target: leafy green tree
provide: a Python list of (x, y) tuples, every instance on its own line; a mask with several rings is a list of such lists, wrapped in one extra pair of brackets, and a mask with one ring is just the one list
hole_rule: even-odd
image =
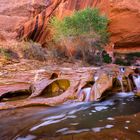
[(108, 20), (106, 16), (101, 16), (98, 9), (94, 9), (88, 8), (87, 9), (79, 11), (76, 11), (72, 16), (66, 17), (62, 20), (59, 19), (55, 17), (52, 18), (51, 23), (52, 26), (54, 30), (54, 39), (56, 40), (60, 40), (66, 37), (75, 36), (85, 35), (87, 34), (91, 36), (95, 37), (98, 35), (100, 35), (102, 42), (105, 43), (107, 42), (108, 35), (107, 28)]
[[(79, 11), (74, 12), (72, 16), (66, 17), (65, 16), (62, 20), (55, 17), (52, 18), (50, 24), (54, 32), (53, 37), (54, 41), (56, 42), (60, 42), (66, 40), (70, 38), (77, 38), (84, 41), (84, 42), (88, 42), (86, 46), (84, 46), (88, 49), (92, 47), (94, 50), (98, 49), (101, 53), (102, 47), (102, 46), (106, 44), (108, 42), (108, 38), (109, 34), (107, 30), (108, 20), (106, 16), (100, 15), (100, 13), (98, 9), (96, 9), (86, 8), (86, 9)], [(90, 43), (89, 39), (92, 40)], [(91, 51), (94, 52), (96, 51)], [(90, 47), (89, 46), (90, 44)]]

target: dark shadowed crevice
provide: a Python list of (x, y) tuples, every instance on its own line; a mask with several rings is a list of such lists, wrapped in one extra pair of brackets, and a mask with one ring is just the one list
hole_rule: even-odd
[(9, 92), (4, 94), (0, 97), (0, 101), (4, 102), (8, 101), (12, 101), (24, 99), (28, 98), (31, 94), (31, 91), (29, 90), (23, 90), (21, 91)]

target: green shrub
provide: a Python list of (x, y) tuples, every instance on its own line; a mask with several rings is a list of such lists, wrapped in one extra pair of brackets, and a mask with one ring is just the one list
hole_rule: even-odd
[(125, 66), (130, 66), (131, 65), (130, 62), (124, 60), (120, 58), (116, 58), (115, 63), (115, 64)]
[(133, 60), (135, 56), (136, 57), (140, 58), (140, 52), (136, 52), (134, 53), (130, 53), (126, 55), (127, 58), (131, 60), (132, 58)]
[(111, 63), (112, 61), (112, 59), (106, 51), (103, 51), (102, 55), (103, 59), (103, 62), (106, 63)]
[(78, 36), (85, 35), (91, 36), (94, 38), (100, 37), (100, 39), (103, 44), (107, 42), (108, 38), (108, 34), (107, 29), (108, 20), (107, 17), (103, 16), (101, 16), (98, 9), (94, 9), (88, 8), (87, 9), (79, 11), (76, 11), (73, 15), (69, 17), (66, 17), (62, 20), (61, 20), (57, 18), (56, 17), (52, 18), (51, 23), (52, 28), (53, 26), (54, 32), (54, 37), (53, 35), (54, 40), (58, 41), (68, 37), (74, 36)]
[[(78, 57), (78, 58), (82, 56), (83, 61), (94, 64), (97, 62), (97, 59), (100, 61), (102, 62), (101, 57), (100, 57), (103, 50), (103, 46), (108, 42), (108, 38), (109, 34), (107, 31), (108, 20), (107, 17), (100, 15), (99, 11), (100, 10), (96, 9), (87, 8), (87, 9), (79, 11), (74, 12), (72, 16), (66, 17), (65, 17), (61, 20), (56, 17), (53, 17), (50, 22), (50, 26), (53, 32), (53, 40), (57, 45), (62, 46), (64, 46), (61, 48), (65, 48), (64, 51), (63, 51), (59, 49), (58, 51), (61, 51), (63, 52), (62, 54), (68, 54), (64, 52), (69, 52), (70, 52), (68, 49), (69, 47), (74, 46), (75, 50), (77, 51), (76, 54)], [(97, 52), (99, 52), (99, 56), (96, 56)], [(57, 54), (60, 54), (61, 53), (57, 52)]]
[(130, 53), (115, 53), (115, 63), (120, 65), (124, 65), (128, 66), (137, 64), (137, 61), (140, 57), (140, 52), (134, 52)]
[(8, 49), (2, 48), (0, 48), (0, 55), (2, 56), (7, 60), (11, 59), (11, 55), (12, 51)]

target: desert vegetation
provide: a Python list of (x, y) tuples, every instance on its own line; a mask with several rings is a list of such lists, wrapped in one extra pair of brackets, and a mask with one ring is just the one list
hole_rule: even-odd
[(37, 60), (42, 61), (46, 61), (48, 59), (46, 51), (40, 44), (33, 42), (32, 41), (28, 42), (22, 41), (23, 42), (9, 41), (11, 42), (4, 43), (0, 43), (0, 64), (10, 63), (9, 62), (11, 61), (15, 62), (19, 62), (21, 58), (22, 59)]
[[(102, 61), (102, 53), (104, 49), (104, 47), (108, 41), (109, 34), (107, 30), (108, 20), (106, 16), (100, 15), (99, 10), (95, 8), (96, 9), (87, 8), (87, 9), (79, 11), (74, 12), (73, 15), (72, 15), (68, 17), (64, 17), (62, 20), (57, 18), (58, 17), (54, 17), (51, 19), (50, 26), (52, 27), (53, 33), (53, 40), (56, 44), (60, 44), (64, 49), (58, 49), (58, 55), (63, 54), (63, 57), (67, 55), (71, 57), (75, 56), (77, 58), (81, 58), (85, 61), (91, 63)], [(59, 52), (62, 51), (64, 52), (62, 53)], [(64, 55), (65, 53), (66, 51), (66, 55)]]
[(102, 140), (115, 139), (121, 140), (125, 139), (136, 140), (140, 140), (140, 129), (138, 124), (140, 124), (140, 39), (140, 25), (139, 10), (140, 4), (139, 0), (60, 0), (19, 0), (1, 0), (0, 7), (0, 100), (0, 140), (64, 140), (90, 140), (95, 139)]

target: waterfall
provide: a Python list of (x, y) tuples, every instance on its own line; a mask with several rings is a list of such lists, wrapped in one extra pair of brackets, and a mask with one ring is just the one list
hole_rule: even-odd
[[(98, 88), (98, 86), (96, 82), (94, 85), (94, 100), (97, 100), (99, 98), (100, 92)], [(95, 74), (94, 78), (95, 82), (99, 79), (99, 76), (96, 76)]]
[(123, 84), (122, 77), (120, 74), (117, 78), (119, 80), (121, 87), (122, 92), (125, 92)]
[(84, 91), (86, 96), (85, 97), (85, 101), (88, 102), (90, 101), (90, 94), (91, 88), (89, 87), (90, 88), (86, 88), (82, 90)]
[[(80, 100), (87, 102), (91, 101), (93, 98), (92, 93), (93, 95), (91, 88), (92, 87), (86, 87), (88, 88), (84, 88), (79, 91), (78, 96), (79, 100), (82, 101)], [(99, 90), (97, 87), (97, 85), (95, 82), (94, 87), (95, 89), (93, 90), (97, 92), (94, 93), (94, 100), (96, 100), (99, 96), (100, 95)], [(94, 81), (97, 81), (99, 77), (98, 76), (94, 76)]]
[(80, 101), (84, 101), (83, 100), (87, 102), (91, 101), (90, 100), (90, 97), (91, 93), (90, 95), (91, 87), (86, 87), (88, 88), (81, 89), (79, 93), (78, 94), (78, 99), (79, 97)]
[(135, 85), (137, 89), (137, 91), (140, 91), (140, 75), (134, 75), (133, 78)]
[(125, 92), (123, 82), (123, 75), (125, 71), (125, 68), (124, 67), (120, 67), (120, 69), (119, 67), (120, 73), (117, 78), (119, 80), (121, 87), (122, 92)]

